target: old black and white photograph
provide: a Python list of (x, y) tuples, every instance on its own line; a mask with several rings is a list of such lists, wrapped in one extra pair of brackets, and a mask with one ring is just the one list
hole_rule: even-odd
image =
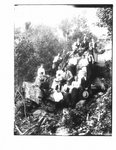
[(112, 71), (113, 41), (113, 5), (111, 4), (67, 4), (15, 4), (14, 7), (14, 125), (13, 129), (14, 135), (18, 135), (59, 136), (112, 136)]

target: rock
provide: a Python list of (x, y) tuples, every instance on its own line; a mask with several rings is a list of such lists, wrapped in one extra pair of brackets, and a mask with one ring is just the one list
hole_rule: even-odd
[(33, 114), (34, 117), (40, 117), (38, 118), (45, 116), (46, 114), (47, 113), (43, 110), (39, 109), (40, 110), (36, 110)]
[(86, 100), (81, 100), (77, 103), (76, 104), (76, 108), (84, 107), (82, 106), (84, 105)]
[(35, 83), (25, 82), (23, 82), (23, 86), (25, 93), (25, 98), (28, 98), (32, 100), (38, 104), (39, 104), (43, 96), (42, 93), (41, 89), (40, 89), (38, 85), (37, 87)]
[(72, 134), (69, 133), (69, 129), (64, 127), (61, 127), (56, 130), (56, 135), (67, 136)]
[(99, 92), (98, 95), (101, 96), (105, 93), (102, 92)]

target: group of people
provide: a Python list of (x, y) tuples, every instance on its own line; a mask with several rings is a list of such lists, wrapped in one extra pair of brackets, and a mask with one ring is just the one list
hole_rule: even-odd
[(90, 38), (90, 42), (88, 41), (86, 35), (84, 35), (84, 38), (82, 42), (81, 43), (79, 38), (77, 38), (76, 42), (73, 43), (72, 48), (72, 53), (70, 54), (74, 54), (79, 53), (77, 54), (81, 55), (86, 52), (88, 52), (89, 56), (91, 56), (92, 61), (96, 62), (97, 60), (97, 43), (99, 42), (95, 42), (95, 41), (92, 36), (91, 40)]
[[(72, 50), (69, 55), (70, 56), (68, 60), (67, 64), (63, 69), (59, 64), (58, 69), (56, 72), (56, 76), (54, 80), (53, 81), (52, 88), (54, 92), (64, 93), (69, 92), (70, 94), (72, 90), (75, 86), (75, 88), (79, 88), (85, 81), (86, 84), (87, 76), (87, 66), (89, 63), (90, 62), (92, 63), (97, 62), (97, 44), (92, 37), (90, 42), (87, 41), (87, 38), (85, 34), (84, 36), (83, 43), (82, 41), (81, 43), (79, 38), (77, 38), (76, 42), (74, 42), (72, 46)], [(53, 65), (55, 61), (56, 63), (58, 59), (59, 60), (65, 59), (61, 57), (59, 53), (58, 54), (53, 61)]]
[(85, 63), (84, 61), (83, 63), (83, 59), (85, 61), (85, 57), (83, 57), (80, 61), (80, 68), (78, 70), (77, 74), (74, 76), (71, 71), (69, 66), (67, 66), (63, 69), (62, 70), (60, 66), (59, 66), (57, 71), (56, 72), (56, 76), (53, 81), (52, 85), (51, 89), (52, 88), (56, 96), (56, 99), (55, 97), (53, 98), (58, 100), (57, 101), (61, 99), (63, 97), (59, 95), (69, 93), (71, 93), (73, 88), (78, 88), (82, 86), (81, 84), (83, 79), (86, 83), (87, 75), (87, 69), (86, 67), (88, 62)]
[[(77, 42), (74, 42), (72, 46), (72, 50), (69, 55), (71, 57), (69, 57), (67, 65), (63, 68), (59, 65), (58, 64), (58, 69), (56, 70), (56, 74), (52, 84), (51, 87), (54, 99), (56, 100), (54, 101), (58, 101), (63, 98), (62, 92), (63, 93), (71, 93), (71, 92), (74, 87), (76, 88), (80, 88), (78, 87), (82, 86), (82, 81), (86, 82), (87, 78), (87, 66), (89, 61), (92, 61), (92, 63), (98, 60), (96, 59), (95, 55), (97, 46), (93, 39), (93, 37), (89, 43), (87, 40), (86, 36), (85, 34), (82, 44), (79, 39), (78, 37), (76, 41)], [(36, 78), (35, 83), (40, 86), (44, 79), (45, 75), (45, 70), (42, 64), (38, 69)], [(63, 58), (61, 57), (59, 53), (58, 54), (55, 58), (54, 57), (52, 69), (56, 68), (55, 67), (55, 63), (58, 61), (60, 61), (61, 62)]]

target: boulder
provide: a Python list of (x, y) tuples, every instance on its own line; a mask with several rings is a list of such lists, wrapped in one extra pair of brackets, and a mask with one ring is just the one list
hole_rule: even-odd
[(39, 109), (40, 110), (36, 110), (33, 114), (34, 117), (39, 117), (37, 118), (44, 117), (46, 115), (46, 111)]
[(71, 133), (69, 133), (69, 128), (61, 127), (59, 127), (56, 131), (56, 135), (65, 136), (71, 135)]
[(86, 100), (80, 100), (80, 101), (76, 103), (76, 108), (84, 107), (82, 106), (85, 104)]

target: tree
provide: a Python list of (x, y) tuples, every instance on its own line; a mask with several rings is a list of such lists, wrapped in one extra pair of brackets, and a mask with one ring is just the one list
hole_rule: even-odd
[(112, 30), (113, 16), (113, 12), (112, 7), (105, 7), (103, 8), (99, 8), (97, 11), (97, 16), (99, 17), (100, 21), (99, 23), (98, 21), (98, 26), (103, 27), (107, 27), (108, 29), (108, 34), (111, 35), (112, 34)]
[(67, 42), (68, 38), (68, 37), (72, 29), (71, 30), (72, 24), (68, 19), (65, 19), (64, 21), (63, 19), (59, 27), (62, 31), (64, 36), (66, 39)]
[(25, 30), (29, 30), (31, 27), (31, 22), (26, 22), (25, 25)]
[(34, 49), (33, 44), (29, 41), (24, 39), (24, 40), (21, 41), (15, 48), (14, 58), (15, 64), (15, 84), (19, 85), (24, 81), (22, 80), (26, 80), (31, 81), (34, 77), (34, 72), (33, 70), (32, 72), (32, 67), (34, 71), (34, 68), (33, 61), (35, 60), (34, 57)]
[(92, 36), (96, 41), (96, 36), (91, 33), (87, 24), (87, 20), (86, 18), (81, 16), (76, 16), (78, 17), (74, 17), (70, 20), (66, 19), (62, 21), (60, 26), (59, 27), (62, 31), (64, 36), (66, 39), (65, 46), (65, 50), (67, 51), (71, 51), (72, 49), (72, 45), (77, 38), (79, 38), (81, 43), (83, 40), (84, 34), (86, 34), (88, 38), (89, 41)]
[(54, 56), (58, 54), (58, 53), (62, 51), (63, 48), (61, 43), (60, 43), (58, 39), (55, 35), (53, 30), (50, 27), (46, 26), (38, 26), (36, 29), (36, 34), (39, 36), (36, 36), (36, 38), (33, 42), (36, 54), (36, 57), (39, 57), (41, 63), (43, 63), (45, 67), (45, 69), (49, 71), (50, 70), (51, 70), (52, 63)]
[[(62, 49), (62, 45), (58, 40), (58, 39), (54, 33), (54, 31), (49, 27), (41, 25), (42, 26), (39, 26), (34, 28), (27, 26), (30, 28), (26, 29), (23, 33), (19, 33), (21, 38), (18, 44), (16, 44), (14, 51), (15, 69), (15, 85), (17, 84), (18, 86), (22, 84), (23, 81), (28, 81), (33, 82), (36, 75), (37, 69), (40, 64), (43, 63), (47, 73), (50, 74), (52, 65), (53, 57), (59, 53), (57, 52), (61, 52), (63, 48)], [(15, 32), (15, 37), (17, 36), (17, 32)]]

